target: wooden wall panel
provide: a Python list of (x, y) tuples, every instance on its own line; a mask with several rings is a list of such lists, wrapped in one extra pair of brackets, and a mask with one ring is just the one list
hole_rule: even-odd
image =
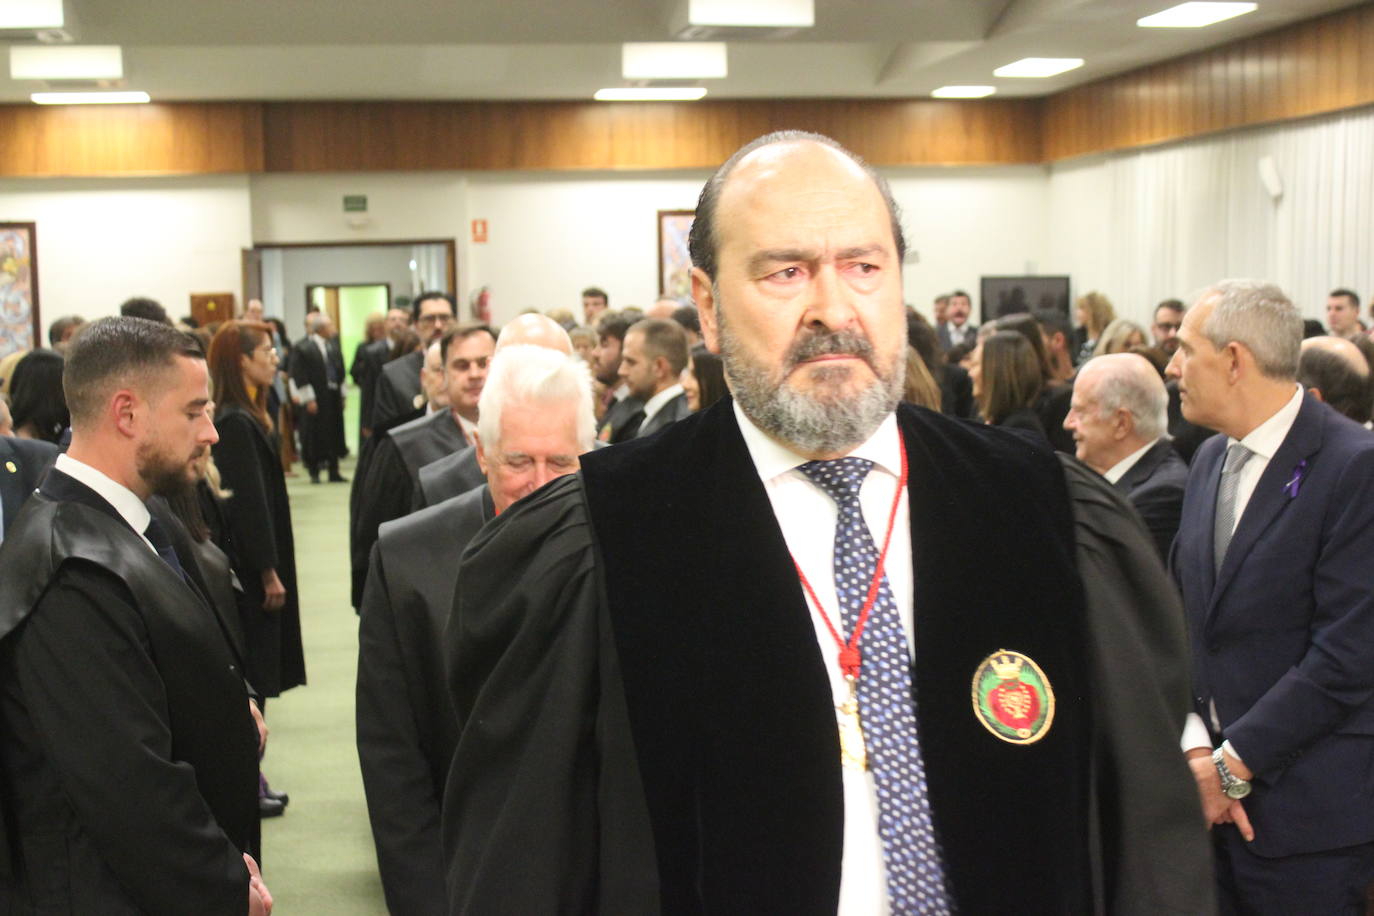
[(783, 100), (636, 104), (581, 102), (509, 103), (458, 102), (448, 103), (270, 103), (265, 106), (265, 167), (267, 171), (470, 170), (515, 169), (548, 170), (712, 168), (746, 141), (771, 130), (790, 128), (813, 130), (833, 136), (878, 165), (1038, 163), (1041, 159), (1038, 100), (956, 101), (915, 100)]
[(1227, 129), (1317, 115), (1374, 102), (1374, 3), (1367, 3), (1290, 27), (1061, 92), (1044, 100), (1042, 129), (1045, 159), (1050, 160), (1171, 141)]
[(262, 106), (256, 103), (189, 103), (99, 106), (0, 105), (0, 175), (34, 177), (231, 173), (261, 171), (263, 164)]

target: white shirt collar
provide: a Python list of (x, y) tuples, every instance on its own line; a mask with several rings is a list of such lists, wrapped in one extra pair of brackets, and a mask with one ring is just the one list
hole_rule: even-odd
[(613, 390), (613, 397), (614, 401), (619, 402), (629, 395), (629, 388), (628, 383), (622, 382)]
[(1243, 438), (1239, 440), (1228, 437), (1228, 447), (1238, 441), (1256, 455), (1267, 461), (1271, 459), (1286, 438), (1302, 406), (1304, 390), (1301, 386), (1295, 384), (1295, 392), (1287, 403)]
[(478, 428), (477, 423), (469, 420), (459, 414), (452, 414), (456, 419), (459, 426), (460, 430), (469, 444), (476, 442), (475, 438)]
[[(737, 401), (732, 404), (741, 432), (761, 480), (768, 481), (794, 470), (810, 460), (795, 453), (760, 430), (744, 412)], [(895, 477), (900, 477), (901, 461), (901, 440), (894, 412), (890, 413), (882, 422), (872, 436), (849, 453), (848, 457), (858, 457), (873, 461), (875, 465)]]
[(1114, 485), (1155, 445), (1158, 440), (1150, 442), (1124, 458), (1105, 472), (1103, 475), (1108, 482)]
[(644, 418), (642, 422), (646, 423), (670, 401), (675, 397), (685, 392), (681, 384), (674, 384), (652, 396), (644, 405)]
[(139, 535), (143, 536), (151, 517), (145, 503), (132, 491), (110, 478), (102, 472), (74, 458), (68, 453), (58, 454), (54, 467), (93, 490), (113, 507)]

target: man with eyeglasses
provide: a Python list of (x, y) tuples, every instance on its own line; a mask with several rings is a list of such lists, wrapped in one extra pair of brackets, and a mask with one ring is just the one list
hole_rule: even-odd
[(495, 332), (485, 324), (465, 324), (448, 329), (439, 340), (449, 407), (396, 427), (379, 436), (366, 470), (352, 540), (353, 573), (355, 608), (359, 606), (369, 557), (381, 524), (410, 513), (419, 471), (422, 467), (475, 444), (479, 402), (496, 344)]
[(1152, 329), (1155, 346), (1171, 357), (1179, 346), (1178, 335), (1186, 308), (1184, 303), (1177, 299), (1166, 299), (1158, 304), (1154, 314)]
[(377, 381), (372, 420), (374, 432), (386, 429), (390, 422), (414, 409), (414, 398), (421, 392), (420, 375), (425, 348), (440, 338), (453, 325), (456, 315), (456, 305), (453, 297), (445, 292), (432, 291), (419, 294), (412, 307), (415, 328), (419, 335), (421, 344), (415, 351), (393, 360), (385, 365)]

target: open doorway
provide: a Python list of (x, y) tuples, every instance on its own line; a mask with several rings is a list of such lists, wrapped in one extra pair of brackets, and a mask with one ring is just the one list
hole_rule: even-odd
[[(343, 355), (346, 372), (350, 372), (360, 343), (365, 340), (365, 328), (368, 317), (375, 314), (385, 315), (392, 301), (390, 283), (358, 283), (354, 284), (307, 284), (304, 300), (328, 316), (339, 333), (340, 351)], [(351, 452), (357, 454), (359, 430), (358, 414), (361, 399), (351, 392), (345, 401), (345, 430), (346, 442)]]

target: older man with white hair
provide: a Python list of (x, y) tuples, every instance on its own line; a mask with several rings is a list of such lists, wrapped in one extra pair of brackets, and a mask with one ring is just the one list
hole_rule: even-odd
[(476, 452), (487, 484), (381, 526), (361, 608), (357, 694), (357, 742), (382, 881), (389, 909), (397, 914), (447, 913), (439, 818), (445, 778), (457, 739), (458, 727), (445, 684), (441, 637), (458, 587), (458, 559), (473, 536), (498, 513), (547, 482), (579, 469), (579, 455), (593, 447), (595, 426), (590, 377), (585, 364), (558, 350), (525, 344), (504, 347), (493, 362), (480, 402)]
[(1169, 548), (1177, 532), (1188, 469), (1173, 448), (1167, 432), (1167, 393), (1162, 380), (1150, 362), (1137, 354), (1100, 355), (1084, 364), (1077, 374), (1064, 428), (1073, 434), (1076, 457), (1103, 476), (1134, 505), (1154, 538), (1162, 559), (1167, 559)]

